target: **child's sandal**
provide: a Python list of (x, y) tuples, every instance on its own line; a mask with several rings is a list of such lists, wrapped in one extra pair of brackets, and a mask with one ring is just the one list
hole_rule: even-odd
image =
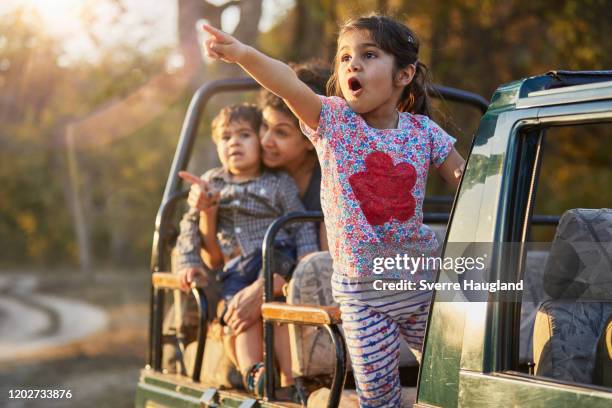
[[(264, 394), (265, 371), (263, 362), (259, 362), (252, 365), (244, 374), (243, 379), (245, 388), (249, 393), (254, 394), (258, 398), (262, 398)], [(256, 382), (255, 378), (258, 372), (260, 373)]]

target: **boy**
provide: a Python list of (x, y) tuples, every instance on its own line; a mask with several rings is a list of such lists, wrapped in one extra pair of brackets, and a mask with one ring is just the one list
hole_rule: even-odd
[[(290, 212), (305, 210), (299, 199), (297, 187), (287, 174), (267, 171), (262, 167), (260, 142), (258, 135), (262, 116), (255, 106), (243, 104), (230, 106), (222, 109), (212, 122), (212, 135), (222, 167), (209, 170), (200, 179), (184, 171), (178, 174), (192, 185), (188, 201), (190, 208), (181, 221), (181, 232), (178, 240), (179, 264), (181, 279), (185, 286), (197, 275), (205, 276), (201, 267), (201, 260), (212, 270), (224, 267), (217, 277), (222, 283), (222, 295), (226, 305), (236, 293), (253, 283), (259, 277), (261, 266), (261, 247), (266, 230), (275, 219)], [(274, 245), (276, 258), (282, 259), (275, 264), (274, 272), (284, 277), (288, 277), (295, 263), (295, 259), (317, 250), (316, 236), (313, 224), (295, 224), (280, 231)], [(263, 390), (261, 363), (263, 357), (262, 328), (260, 322), (235, 335), (236, 359), (248, 389), (258, 394)], [(282, 386), (292, 384), (289, 349), (288, 344), (281, 346), (277, 343)], [(286, 325), (278, 328), (286, 332)], [(280, 334), (279, 339), (288, 338)]]

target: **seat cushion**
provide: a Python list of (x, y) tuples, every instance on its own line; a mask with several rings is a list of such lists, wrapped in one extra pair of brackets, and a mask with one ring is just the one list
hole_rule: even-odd
[(576, 302), (557, 300), (548, 300), (542, 304), (537, 314), (534, 329), (534, 361), (536, 365), (536, 375), (544, 376), (566, 381), (591, 384), (592, 380), (597, 343), (600, 336), (604, 329), (608, 316), (612, 315), (612, 302)]
[(609, 387), (612, 387), (612, 316), (610, 316), (605, 324), (604, 331), (600, 337), (597, 345), (594, 371), (593, 376), (593, 384)]
[(536, 317), (540, 304), (548, 297), (544, 294), (543, 283), (543, 273), (548, 255), (548, 251), (536, 250), (528, 251), (525, 260), (524, 285), (521, 307), (520, 334), (520, 347), (519, 362), (524, 363), (533, 362), (533, 329)]
[(600, 300), (604, 299), (612, 301), (612, 209), (572, 209), (565, 212), (561, 218), (550, 250), (550, 255), (546, 264), (544, 274), (544, 289), (551, 298), (578, 299), (584, 300), (591, 299)]
[(552, 299), (544, 301), (540, 307), (535, 320), (533, 345), (536, 374), (562, 380), (590, 384), (592, 380), (596, 345), (604, 329), (607, 319), (612, 313), (612, 209), (571, 209), (564, 213), (559, 223), (544, 270), (543, 282), (545, 291)]
[[(329, 334), (322, 327), (289, 325), (289, 331), (292, 359), (292, 368), (294, 377), (307, 377), (334, 373), (335, 353)], [(287, 303), (292, 304), (337, 305), (333, 299), (331, 287), (332, 261), (329, 252), (319, 252), (308, 255), (300, 262), (294, 271), (293, 276), (288, 286)], [(416, 358), (409, 348), (405, 341), (401, 338), (400, 349), (400, 367), (414, 366), (418, 365)], [(350, 368), (350, 358), (347, 366)]]
[[(242, 377), (240, 373), (227, 352), (223, 342), (223, 328), (216, 320), (208, 325), (206, 340), (203, 359), (200, 376), (201, 384), (205, 387), (212, 387), (222, 389), (229, 389), (242, 388)], [(195, 360), (195, 355), (197, 347), (197, 342), (192, 342), (186, 348), (184, 358), (188, 373), (192, 373)]]

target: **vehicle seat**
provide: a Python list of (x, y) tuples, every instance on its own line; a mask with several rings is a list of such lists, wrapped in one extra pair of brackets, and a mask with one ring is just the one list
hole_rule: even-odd
[[(219, 304), (221, 297), (221, 284), (216, 280), (214, 272), (210, 271), (202, 266), (207, 271), (208, 283), (205, 292), (208, 303), (208, 323), (204, 353), (200, 376), (202, 386), (224, 389), (242, 388), (242, 377), (233, 361), (226, 351), (223, 341), (223, 328), (217, 320)], [(162, 366), (165, 372), (170, 373), (180, 372), (180, 366), (173, 334), (179, 331), (184, 337), (185, 346), (183, 361), (187, 372), (191, 374), (195, 361), (197, 342), (198, 313), (196, 301), (191, 295), (175, 290), (167, 300), (170, 306), (165, 316), (162, 331), (169, 340), (163, 344), (163, 359)], [(172, 272), (177, 272), (177, 253), (175, 247), (171, 254)], [(180, 312), (176, 313), (175, 308), (179, 308)]]
[(592, 383), (593, 372), (597, 343), (605, 329), (606, 322), (612, 313), (612, 209), (572, 209), (564, 213), (559, 223), (544, 270), (543, 282), (545, 293), (551, 297), (542, 303), (536, 316), (533, 345), (536, 374), (556, 379), (582, 383)]
[[(292, 359), (292, 368), (294, 377), (312, 377), (322, 375), (332, 375), (334, 368), (334, 349), (329, 336), (326, 331), (316, 327), (308, 326), (289, 325), (289, 330)], [(288, 285), (287, 303), (294, 304), (338, 305), (334, 302), (331, 288), (332, 260), (329, 252), (317, 252), (307, 256), (298, 264)], [(418, 361), (402, 337), (401, 339), (400, 350), (400, 367), (418, 367)], [(441, 226), (432, 227), (440, 243), (444, 241), (445, 228)], [(350, 370), (350, 357), (347, 366)]]
[(539, 249), (529, 249), (526, 255), (525, 264), (525, 271), (522, 278), (524, 282), (521, 305), (520, 332), (520, 343), (519, 362), (525, 364), (533, 362), (533, 331), (537, 313), (540, 306), (548, 297), (544, 292), (543, 281), (544, 269), (548, 256), (548, 251)]
[[(292, 367), (295, 377), (307, 377), (333, 373), (335, 360), (334, 349), (327, 331), (311, 326), (304, 326), (290, 325), (289, 330), (292, 355)], [(294, 304), (338, 305), (333, 299), (331, 287), (332, 261), (329, 252), (317, 252), (308, 256), (298, 265), (288, 286), (287, 303)], [(419, 364), (403, 339), (400, 348), (400, 366), (415, 366)], [(346, 367), (350, 368), (350, 357)]]
[[(292, 368), (294, 377), (312, 377), (332, 374), (334, 369), (334, 348), (327, 332), (317, 327), (307, 326), (289, 325), (289, 331), (292, 359)], [(287, 304), (295, 304), (338, 305), (334, 302), (331, 289), (332, 261), (329, 252), (317, 252), (307, 256), (298, 265), (288, 286)], [(415, 366), (419, 363), (403, 340), (400, 346), (400, 366)], [(350, 370), (350, 357), (347, 366)]]
[(595, 366), (593, 376), (593, 384), (609, 387), (612, 387), (612, 315), (605, 324), (605, 328), (598, 342), (597, 346)]

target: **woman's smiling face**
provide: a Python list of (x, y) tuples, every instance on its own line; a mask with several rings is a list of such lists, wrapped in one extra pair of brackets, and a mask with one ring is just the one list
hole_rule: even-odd
[(285, 170), (293, 164), (301, 163), (304, 159), (314, 148), (310, 142), (306, 139), (297, 125), (296, 120), (293, 116), (274, 109), (270, 107), (263, 108), (263, 120), (260, 135), (262, 150), (262, 158), (265, 165), (270, 168)]

